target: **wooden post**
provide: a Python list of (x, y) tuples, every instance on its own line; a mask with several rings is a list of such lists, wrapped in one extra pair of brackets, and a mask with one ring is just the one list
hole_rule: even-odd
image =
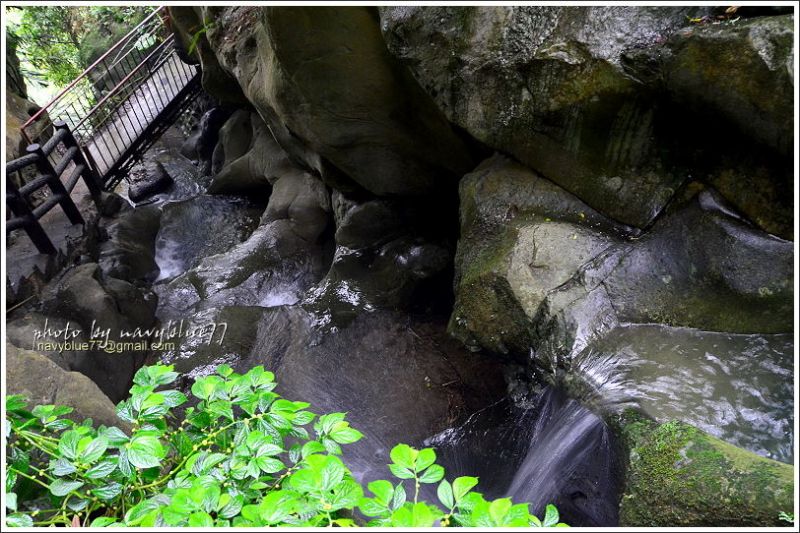
[(84, 220), (63, 184), (60, 180), (60, 176), (56, 175), (55, 171), (51, 163), (39, 144), (32, 144), (27, 147), (27, 153), (32, 153), (37, 155), (36, 166), (40, 173), (48, 177), (47, 184), (53, 194), (60, 195), (59, 203), (62, 209), (72, 224), (83, 224)]
[(23, 219), (23, 228), (40, 253), (52, 255), (57, 253), (56, 249), (40, 224), (34, 215), (25, 199), (21, 197), (16, 186), (8, 175), (6, 178), (7, 188), (6, 202), (14, 215)]
[(89, 165), (84, 155), (82, 148), (78, 143), (68, 126), (63, 120), (59, 120), (54, 123), (56, 130), (66, 130), (63, 142), (67, 148), (77, 147), (77, 154), (74, 159), (75, 163), (79, 165), (84, 165), (84, 169), (82, 177), (88, 188), (93, 200), (98, 207), (101, 200), (100, 197), (102, 190), (102, 185), (99, 177), (92, 166)]

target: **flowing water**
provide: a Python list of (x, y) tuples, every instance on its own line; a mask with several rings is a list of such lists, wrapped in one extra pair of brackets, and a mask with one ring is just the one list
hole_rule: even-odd
[(473, 415), (464, 424), (446, 431), (428, 440), (426, 444), (434, 446), (449, 476), (476, 475), (480, 478), (480, 489), (488, 498), (511, 497), (514, 501), (529, 502), (531, 512), (542, 517), (546, 505), (551, 503), (557, 506), (564, 521), (575, 526), (607, 526), (618, 524), (618, 500), (621, 483), (618, 450), (610, 430), (601, 419), (557, 388), (546, 387), (529, 408), (525, 409), (505, 400)]
[[(473, 414), (462, 423), (428, 439), (424, 444), (435, 447), (450, 479), (462, 475), (478, 475), (481, 491), (489, 498), (509, 496), (516, 501), (529, 502), (531, 511), (541, 516), (548, 502), (557, 505), (564, 521), (577, 526), (616, 526), (623, 471), (621, 452), (610, 429), (595, 412), (609, 412), (633, 405), (660, 421), (678, 418), (722, 439), (768, 457), (788, 462), (793, 461), (793, 344), (792, 335), (736, 335), (648, 325), (621, 326), (577, 355), (566, 381), (567, 390), (580, 396), (580, 403), (559, 388), (547, 387), (522, 404), (506, 398)], [(204, 257), (225, 252), (254, 233), (262, 207), (240, 198), (206, 195), (198, 183), (196, 166), (176, 153), (161, 162), (176, 181), (172, 189), (152, 199), (164, 210), (156, 245), (156, 257), (161, 273), (155, 290), (166, 290), (166, 282), (196, 266)], [(354, 445), (347, 456), (355, 474), (365, 481), (384, 476), (386, 457), (392, 442), (382, 442), (375, 425), (382, 422), (373, 420), (364, 429), (369, 446)], [(303, 297), (298, 291), (256, 282), (245, 296), (235, 293), (226, 305), (273, 306), (298, 303)], [(353, 389), (338, 389), (335, 381), (324, 390), (314, 389), (322, 406), (336, 411), (339, 404), (353, 402)], [(424, 496), (435, 499), (435, 487), (423, 487)], [(253, 246), (267, 246), (256, 237)], [(300, 376), (297, 387), (309, 380)], [(262, 285), (273, 289), (263, 292)]]
[(793, 462), (793, 338), (792, 334), (750, 335), (711, 332), (654, 325), (628, 325), (616, 329), (578, 356), (573, 372), (590, 384), (602, 409), (617, 410), (626, 406), (635, 405), (658, 421), (679, 419), (696, 426), (721, 439), (764, 456), (789, 463)]

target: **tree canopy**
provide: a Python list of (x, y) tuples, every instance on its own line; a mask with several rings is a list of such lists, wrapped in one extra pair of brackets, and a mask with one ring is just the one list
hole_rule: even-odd
[(62, 86), (70, 82), (117, 40), (123, 36), (136, 24), (152, 11), (153, 7), (141, 6), (16, 6), (5, 9), (9, 20), (7, 32), (15, 38), (24, 76), (34, 83)]

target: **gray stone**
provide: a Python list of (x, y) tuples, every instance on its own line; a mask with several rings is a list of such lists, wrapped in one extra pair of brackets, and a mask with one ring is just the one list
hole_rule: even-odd
[(145, 179), (135, 183), (128, 189), (128, 196), (132, 202), (138, 203), (152, 196), (166, 191), (173, 185), (174, 179), (170, 176), (161, 163), (157, 161), (145, 163), (145, 170), (146, 172)]
[(32, 351), (21, 349), (6, 343), (6, 362), (7, 394), (20, 394), (26, 397), (30, 408), (39, 405), (65, 405), (73, 408), (73, 412), (65, 416), (77, 422), (82, 422), (90, 417), (96, 425), (116, 426), (126, 431), (130, 430), (129, 424), (117, 418), (114, 404), (89, 378), (77, 372), (66, 371), (42, 354)]
[[(305, 8), (260, 7), (236, 8), (203, 7), (201, 17), (215, 22), (204, 35), (222, 66), (238, 80), (245, 94), (268, 124), (281, 146), (296, 159), (329, 180), (327, 162), (366, 189), (378, 195), (401, 194), (423, 194), (452, 183), (472, 165), (469, 153), (446, 120), (406, 69), (386, 51), (374, 9), (365, 7)], [(175, 6), (172, 11), (180, 12), (193, 9)]]
[(161, 211), (155, 206), (142, 206), (137, 208), (124, 211), (111, 221), (105, 224), (106, 240), (100, 244), (98, 263), (105, 276), (121, 279), (132, 282), (137, 281), (153, 281), (158, 274), (158, 266), (155, 260), (155, 242), (160, 226)]
[[(102, 342), (103, 336), (92, 332), (109, 330), (108, 341), (131, 341), (124, 337), (123, 332), (134, 332), (137, 328), (144, 331), (155, 324), (156, 297), (152, 292), (138, 288), (128, 282), (113, 278), (104, 278), (96, 262), (73, 267), (59, 279), (51, 282), (42, 293), (41, 308), (44, 315), (57, 317), (79, 325), (86, 336)], [(147, 354), (146, 350), (118, 350), (104, 351), (99, 345), (94, 356), (81, 359), (74, 369), (88, 376), (114, 401), (119, 401), (127, 394), (133, 375), (143, 362)]]
[(257, 194), (268, 195), (272, 186), (281, 176), (299, 171), (297, 166), (290, 159), (287, 153), (282, 149), (265, 123), (256, 113), (239, 110), (228, 120), (220, 131), (220, 140), (214, 153), (216, 171), (207, 192), (214, 194)]
[(391, 52), (405, 63), (448, 118), (481, 142), (509, 154), (571, 192), (608, 217), (645, 229), (660, 213), (689, 177), (715, 184), (723, 195), (763, 228), (784, 238), (792, 236), (791, 164), (788, 147), (792, 145), (791, 17), (773, 17), (709, 24), (691, 24), (690, 19), (702, 20), (713, 8), (613, 6), (591, 7), (422, 7), (401, 6), (380, 8), (382, 31)]
[[(776, 333), (792, 331), (792, 244), (753, 227), (730, 211), (712, 190), (704, 191), (663, 218), (645, 235), (628, 234), (575, 198), (532, 173), (502, 158), (493, 158), (462, 180), (462, 229), (456, 259), (456, 301), (449, 326), (451, 333), (472, 347), (533, 357), (544, 367), (552, 369), (622, 322), (655, 323), (737, 333)], [(511, 204), (511, 197), (524, 199)]]

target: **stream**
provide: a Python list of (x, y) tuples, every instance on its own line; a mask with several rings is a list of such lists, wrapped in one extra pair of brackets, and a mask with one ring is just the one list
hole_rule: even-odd
[[(522, 403), (507, 396), (465, 415), (445, 430), (415, 442), (435, 447), (448, 476), (477, 475), (483, 492), (490, 498), (506, 496), (531, 503), (531, 511), (540, 515), (548, 503), (555, 503), (564, 519), (573, 525), (598, 526), (618, 523), (618, 504), (622, 486), (621, 450), (601, 416), (635, 405), (660, 422), (677, 417), (731, 443), (783, 462), (793, 461), (792, 335), (735, 335), (653, 325), (625, 325), (576, 355), (572, 370), (573, 378), (590, 385), (592, 393), (576, 401), (561, 387), (541, 386)], [(264, 312), (302, 313), (301, 328), (282, 341), (279, 333), (259, 325), (253, 342), (269, 353), (271, 345), (299, 341), (309, 347), (323, 345), (325, 356), (309, 356), (302, 373), (293, 378), (293, 366), (278, 372), (322, 412), (351, 408), (353, 423), (374, 424), (363, 428), (366, 438), (347, 449), (344, 456), (362, 482), (383, 477), (394, 421), (371, 414), (368, 402), (360, 402), (352, 396), (359, 383), (349, 382), (348, 365), (358, 365), (359, 355), (349, 352), (347, 341), (324, 340), (338, 332), (318, 327), (327, 320), (322, 311), (303, 309), (302, 293), (277, 287), (262, 295), (264, 281), (248, 281), (239, 292), (232, 291), (223, 301), (226, 316), (242, 317), (245, 322), (264, 320)], [(161, 227), (156, 240), (156, 260), (161, 271), (153, 287), (160, 299), (159, 317), (164, 321), (177, 315), (165, 302), (195, 302), (184, 297), (185, 285), (170, 283), (215, 253), (224, 264), (226, 252), (252, 235), (256, 243), (260, 216), (265, 207), (243, 197), (206, 195), (195, 165), (172, 149), (161, 149), (157, 156), (176, 183), (170, 190), (149, 200), (162, 209)], [(205, 374), (221, 361), (234, 364), (241, 359), (236, 354), (220, 353), (203, 365), (197, 346), (162, 356), (164, 362), (196, 361), (192, 376)], [(192, 310), (210, 318), (220, 317), (217, 305), (203, 307), (201, 300)], [(375, 372), (360, 371), (361, 378), (381, 381), (389, 370), (376, 368)], [(322, 377), (340, 375), (338, 379), (320, 380), (307, 374), (308, 364)], [(360, 369), (373, 364), (365, 358)], [(371, 306), (362, 313), (369, 315), (375, 311)]]

